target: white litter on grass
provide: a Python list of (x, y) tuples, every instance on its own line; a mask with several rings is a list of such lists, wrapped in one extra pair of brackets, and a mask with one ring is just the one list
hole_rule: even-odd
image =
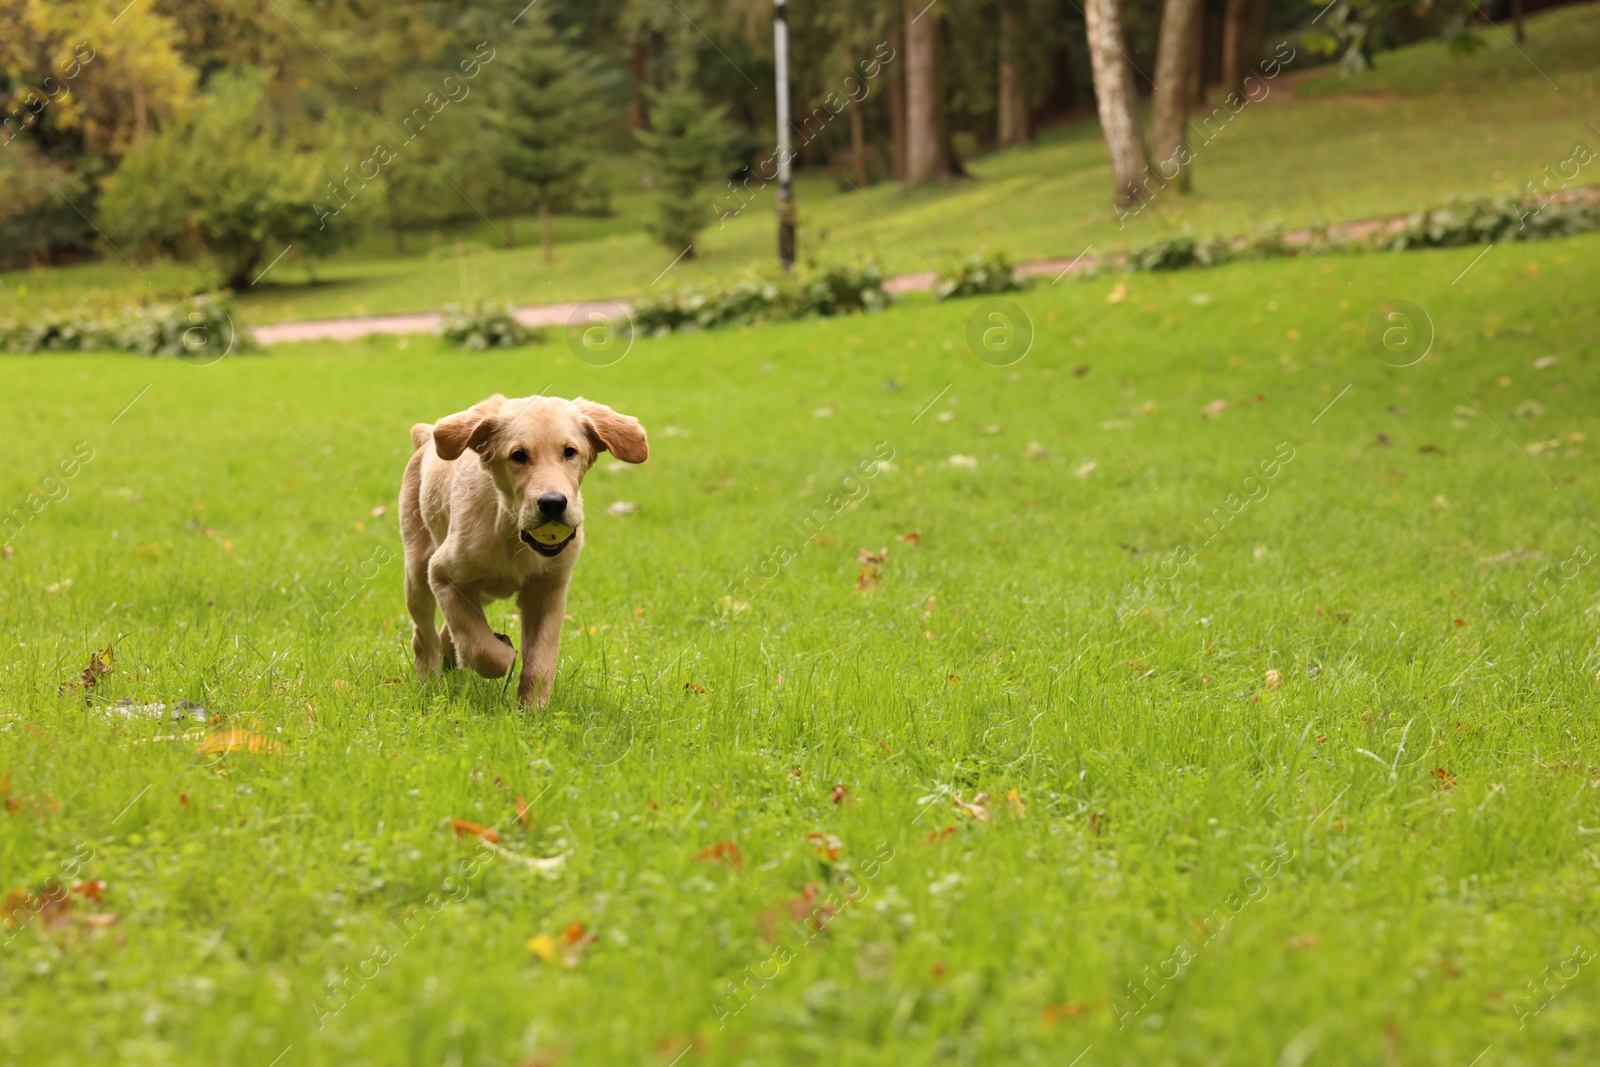
[(1559, 356), (1551, 354), (1541, 357), (1534, 361), (1533, 366), (1539, 370), (1547, 369), (1558, 364), (1560, 360)]
[(950, 466), (963, 469), (976, 469), (978, 465), (978, 461), (976, 457), (960, 454), (956, 454), (949, 457), (948, 462)]
[(640, 506), (635, 502), (619, 500), (607, 505), (606, 512), (612, 515), (626, 515), (631, 514), (637, 511)]
[(126, 719), (142, 718), (155, 720), (167, 718), (174, 720), (190, 719), (204, 723), (210, 713), (204, 707), (190, 701), (181, 699), (169, 705), (161, 702), (140, 703), (130, 698), (123, 698), (106, 709), (108, 713), (118, 715)]
[(1079, 478), (1085, 478), (1099, 467), (1096, 460), (1088, 459), (1074, 469), (1073, 474)]
[(663, 428), (662, 434), (667, 437), (687, 437), (691, 436), (690, 431), (674, 425), (668, 425)]

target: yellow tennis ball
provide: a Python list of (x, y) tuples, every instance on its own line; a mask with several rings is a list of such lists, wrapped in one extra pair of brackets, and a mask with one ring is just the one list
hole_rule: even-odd
[(558, 522), (549, 522), (531, 531), (531, 536), (540, 543), (549, 546), (560, 544), (569, 538), (574, 533), (574, 528)]

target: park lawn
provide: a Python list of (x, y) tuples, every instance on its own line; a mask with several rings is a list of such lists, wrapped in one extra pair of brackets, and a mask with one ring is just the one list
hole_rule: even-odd
[[(1049, 131), (1036, 144), (972, 160), (973, 179), (938, 188), (907, 189), (891, 184), (856, 190), (821, 173), (804, 173), (797, 183), (802, 255), (827, 264), (871, 255), (893, 272), (940, 270), (975, 252), (1002, 251), (1019, 260), (1101, 254), (1140, 245), (1185, 226), (1201, 234), (1240, 234), (1268, 225), (1288, 229), (1397, 214), (1439, 205), (1455, 195), (1518, 192), (1570, 158), (1576, 141), (1593, 141), (1600, 77), (1592, 62), (1600, 35), (1600, 4), (1545, 12), (1529, 20), (1529, 41), (1518, 51), (1491, 29), (1485, 51), (1457, 60), (1430, 43), (1380, 55), (1377, 69), (1352, 80), (1324, 71), (1266, 81), (1266, 97), (1226, 121), (1194, 117), (1195, 193), (1186, 199), (1165, 192), (1138, 214), (1121, 221), (1109, 202), (1110, 177), (1098, 125), (1090, 118)], [(238, 298), (246, 318), (256, 323), (421, 310), (484, 299), (525, 304), (644, 295), (682, 285), (707, 285), (774, 268), (773, 189), (759, 190), (740, 215), (704, 233), (700, 255), (672, 265), (678, 250), (656, 246), (643, 230), (652, 208), (632, 162), (611, 159), (605, 166), (616, 193), (612, 219), (558, 218), (555, 263), (540, 260), (534, 220), (521, 218), (513, 231), (521, 247), (505, 247), (506, 223), (478, 221), (411, 237), (408, 255), (396, 255), (388, 232), (371, 231), (360, 246), (314, 267), (315, 283), (291, 255)], [(83, 304), (97, 309), (207, 284), (204, 270), (167, 263), (131, 266), (112, 252), (102, 261), (75, 267), (0, 274), (0, 317), (26, 317), (44, 306)], [(725, 187), (715, 202), (737, 204)], [(1595, 176), (1582, 171), (1575, 182), (1592, 185)]]
[[(1600, 826), (1594, 556), (1597, 236), (1530, 246), (1280, 261), (1174, 274), (1100, 277), (1014, 295), (1036, 330), (1031, 352), (1010, 368), (975, 360), (965, 340), (995, 309), (975, 301), (908, 304), (880, 315), (639, 342), (612, 368), (581, 364), (562, 346), (464, 356), (425, 340), (293, 346), (202, 367), (122, 356), (4, 357), (2, 501), (20, 501), (62, 457), (88, 456), (0, 560), (0, 623), (13, 640), (0, 673), (0, 893), (76, 877), (104, 887), (37, 918), (18, 900), (0, 958), (0, 1059), (28, 1064), (669, 1064), (1069, 1064), (1136, 1064), (1465, 1063), (1590, 1064), (1600, 1040), (1593, 830)], [(577, 571), (553, 704), (537, 713), (507, 705), (502, 684), (454, 673), (440, 690), (412, 678), (392, 508), (409, 429), (491, 393), (540, 390), (599, 398), (645, 420), (654, 448), (645, 466), (590, 475), (591, 540)], [(1415, 301), (1437, 332), (1422, 362), (1394, 368), (1368, 350), (1368, 313), (1393, 298)], [(208, 742), (192, 723), (120, 718), (110, 704), (182, 700), (211, 709)], [(91, 698), (60, 690), (107, 644), (117, 651)], [(448, 820), (491, 826), (514, 855), (482, 852)], [(515, 857), (563, 858), (540, 873)]]

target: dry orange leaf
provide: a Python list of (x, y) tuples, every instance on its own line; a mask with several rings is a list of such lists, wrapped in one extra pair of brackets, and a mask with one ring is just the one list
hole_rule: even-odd
[(886, 561), (888, 549), (885, 546), (875, 553), (865, 548), (858, 549), (858, 562), (875, 565), (881, 565)]
[(514, 794), (514, 800), (517, 806), (517, 817), (524, 827), (531, 827), (531, 822), (530, 806), (520, 794)]
[(706, 691), (705, 686), (697, 683), (689, 682), (684, 685), (685, 692), (690, 692), (696, 695), (703, 695)]
[(742, 871), (743, 859), (737, 844), (730, 840), (715, 843), (697, 853), (694, 858), (698, 860), (720, 863), (731, 866), (736, 870)]
[(819, 831), (807, 832), (806, 839), (813, 844), (816, 855), (820, 858), (825, 858), (831, 862), (836, 862), (842, 853), (843, 847), (842, 841), (834, 835)]
[(1052, 1004), (1047, 1006), (1043, 1009), (1042, 1018), (1046, 1025), (1054, 1026), (1063, 1018), (1074, 1019), (1082, 1015), (1087, 1010), (1082, 1004), (1068, 1001), (1058, 1005)]
[(452, 818), (450, 823), (457, 837), (475, 836), (496, 845), (501, 843), (500, 835), (496, 831), (473, 822), (457, 818)]
[(251, 754), (283, 754), (286, 750), (281, 743), (273, 739), (242, 728), (231, 728), (210, 733), (199, 747), (199, 753), (204, 755), (243, 752)]
[(922, 539), (920, 531), (913, 530), (897, 536), (895, 540), (911, 545), (918, 545)]
[(841, 783), (836, 785), (832, 791), (830, 799), (835, 805), (847, 802), (850, 798), (850, 793), (847, 787)]
[(858, 592), (866, 593), (873, 589), (882, 579), (881, 567), (876, 564), (868, 564), (861, 569), (854, 587)]

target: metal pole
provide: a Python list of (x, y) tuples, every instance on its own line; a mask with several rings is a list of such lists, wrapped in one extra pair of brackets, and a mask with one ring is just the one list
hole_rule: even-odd
[(775, 0), (774, 40), (775, 44), (777, 141), (779, 193), (777, 202), (779, 259), (783, 271), (788, 274), (795, 260), (796, 244), (791, 176), (790, 107), (788, 69), (788, 32), (786, 0)]

